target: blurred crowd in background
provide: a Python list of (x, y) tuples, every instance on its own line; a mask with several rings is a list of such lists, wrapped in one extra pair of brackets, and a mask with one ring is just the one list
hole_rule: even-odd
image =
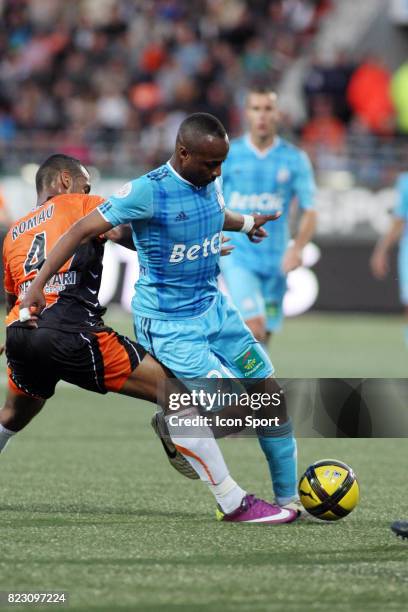
[[(283, 114), (282, 130), (310, 153), (318, 170), (340, 169), (353, 162), (362, 184), (387, 183), (395, 172), (395, 138), (405, 147), (404, 134), (408, 134), (408, 62), (392, 74), (378, 57), (370, 56), (357, 61), (342, 50), (330, 57), (313, 56), (313, 41), (322, 19), (331, 12), (333, 0), (190, 0), (183, 2), (174, 0), (0, 0), (0, 173), (12, 172), (22, 163), (42, 160), (48, 153), (56, 150), (79, 157), (86, 163), (96, 165), (102, 172), (126, 176), (163, 162), (173, 147), (176, 129), (186, 113), (206, 111), (219, 116), (233, 137), (242, 130), (242, 109), (245, 89), (251, 85), (271, 85), (278, 89), (282, 77), (292, 64), (307, 51), (310, 60), (303, 76), (303, 97), (306, 113), (302, 122)], [(358, 149), (374, 146), (380, 155), (375, 163), (350, 155), (350, 144)]]

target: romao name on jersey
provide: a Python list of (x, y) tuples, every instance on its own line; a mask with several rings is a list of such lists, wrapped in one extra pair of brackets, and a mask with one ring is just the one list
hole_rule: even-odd
[(237, 210), (247, 210), (267, 212), (280, 211), (283, 209), (283, 204), (282, 197), (278, 194), (266, 192), (259, 194), (249, 194), (247, 195), (234, 191), (231, 195), (229, 203), (229, 208)]
[(202, 244), (195, 244), (187, 248), (187, 245), (183, 243), (175, 244), (173, 245), (173, 249), (169, 259), (170, 263), (178, 264), (185, 260), (194, 261), (202, 257), (206, 258), (210, 255), (216, 255), (220, 253), (222, 240), (222, 232), (218, 232), (210, 238), (206, 237)]
[(34, 229), (43, 223), (51, 219), (54, 213), (54, 204), (52, 204), (46, 208), (42, 207), (40, 212), (32, 217), (26, 220), (20, 222), (12, 228), (12, 239), (13, 241), (21, 235), (27, 231)]
[[(76, 285), (79, 280), (79, 274), (75, 271), (66, 271), (68, 272), (59, 273), (55, 274), (46, 284), (44, 288), (44, 293), (57, 293), (63, 290), (68, 286)], [(32, 282), (32, 280), (28, 280), (20, 284), (19, 287), (20, 295), (26, 293), (28, 289)]]

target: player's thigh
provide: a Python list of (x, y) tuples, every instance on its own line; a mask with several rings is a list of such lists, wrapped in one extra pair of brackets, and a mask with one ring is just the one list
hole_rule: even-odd
[(174, 381), (174, 377), (171, 372), (148, 353), (146, 353), (139, 365), (132, 371), (118, 392), (121, 394), (143, 399), (163, 405), (167, 404), (166, 397), (171, 391)]
[(261, 289), (265, 306), (266, 328), (268, 332), (275, 332), (281, 329), (284, 317), (283, 310), (283, 301), (287, 286), (287, 280), (285, 275), (278, 269), (276, 273), (266, 278), (261, 280)]
[(168, 402), (167, 398), (170, 393), (180, 390), (171, 371), (151, 355), (138, 343), (111, 330), (112, 331), (96, 334), (99, 348), (103, 359), (104, 385), (106, 391), (110, 391), (160, 404), (161, 406), (166, 407)]
[(59, 379), (57, 372), (57, 364), (54, 358), (53, 351), (54, 343), (58, 343), (56, 330), (52, 330), (41, 328), (32, 329), (12, 326), (7, 328), (6, 351), (8, 366), (9, 389), (15, 394), (30, 398), (46, 400), (54, 394), (56, 385)]
[(223, 275), (228, 292), (229, 297), (238, 310), (242, 317), (245, 321), (254, 319), (265, 318), (265, 305), (260, 280), (257, 274), (243, 267), (234, 266), (224, 271)]
[(237, 378), (245, 379), (250, 378), (264, 378), (273, 374), (274, 369), (269, 357), (261, 345), (256, 340), (236, 309), (222, 296), (219, 301), (217, 314), (218, 320), (211, 321), (212, 330), (210, 335), (211, 341), (210, 345), (212, 350), (228, 370)]
[[(61, 373), (61, 377), (66, 381), (91, 391), (102, 393), (113, 392), (125, 394), (144, 399), (155, 401), (156, 397), (154, 386), (153, 374), (162, 375), (159, 363), (154, 373), (152, 365), (146, 354), (144, 348), (137, 343), (113, 330), (108, 330), (97, 332), (82, 332), (73, 336), (70, 357)], [(143, 373), (151, 373), (149, 378), (144, 381)], [(145, 366), (142, 371), (138, 370), (145, 361)]]
[(148, 351), (153, 354), (156, 359), (172, 372), (174, 376), (180, 379), (200, 379), (210, 377), (219, 377), (228, 376), (225, 366), (214, 353), (211, 349), (209, 341), (206, 335), (206, 320), (209, 315), (206, 312), (203, 316), (192, 319), (165, 321), (143, 318), (137, 320), (136, 331), (138, 339)]

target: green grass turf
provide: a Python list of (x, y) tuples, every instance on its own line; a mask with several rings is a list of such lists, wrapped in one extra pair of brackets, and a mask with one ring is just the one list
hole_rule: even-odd
[[(171, 469), (148, 425), (153, 406), (113, 395), (102, 397), (63, 386), (29, 427), (14, 439), (0, 459), (0, 590), (64, 590), (70, 592), (70, 610), (99, 610), (240, 611), (319, 611), (352, 612), (404, 610), (408, 599), (408, 543), (397, 540), (388, 527), (392, 520), (408, 516), (406, 492), (407, 440), (299, 440), (299, 468), (330, 455), (351, 464), (360, 477), (362, 502), (350, 516), (334, 524), (300, 524), (272, 527), (219, 524), (213, 519), (213, 499), (200, 483), (186, 481)], [(389, 318), (311, 316), (288, 322), (272, 349), (283, 376), (323, 375), (320, 368), (329, 376), (375, 376), (384, 367), (388, 376), (401, 376), (406, 357), (399, 334), (402, 321)], [(230, 439), (221, 443), (233, 476), (248, 490), (268, 498), (272, 497), (266, 465), (255, 440)], [(358, 345), (364, 357), (360, 362), (355, 354)]]

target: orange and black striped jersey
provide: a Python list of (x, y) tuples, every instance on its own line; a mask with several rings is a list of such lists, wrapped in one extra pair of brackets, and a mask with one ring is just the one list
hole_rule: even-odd
[[(75, 194), (67, 194), (53, 197), (13, 224), (6, 237), (3, 246), (4, 276), (4, 286), (6, 291), (17, 296), (17, 302), (6, 318), (6, 325), (19, 325), (19, 305), (21, 297), (37, 274), (47, 256), (58, 240), (74, 223), (95, 209), (104, 199), (98, 196)], [(39, 326), (71, 331), (79, 331), (103, 327), (103, 315), (106, 309), (102, 308), (98, 300), (102, 271), (102, 261), (104, 249), (104, 240), (96, 239), (88, 243), (80, 246), (73, 256), (47, 283), (44, 290), (46, 301), (46, 307), (38, 322)]]

